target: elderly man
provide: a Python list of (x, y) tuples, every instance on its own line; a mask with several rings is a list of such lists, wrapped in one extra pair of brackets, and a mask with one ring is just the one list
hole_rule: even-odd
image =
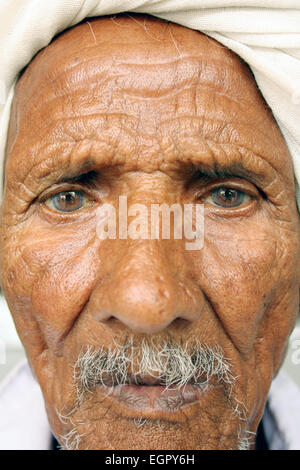
[[(248, 68), (234, 53), (202, 33), (149, 17), (127, 16), (91, 19), (61, 34), (32, 60), (17, 83), (12, 108), (6, 150), (5, 179), (1, 224), (1, 285), (34, 374), (41, 387), (51, 428), (62, 448), (98, 449), (255, 449), (255, 435), (265, 407), (269, 388), (283, 361), (289, 335), (297, 319), (300, 267), (300, 226), (296, 203), (293, 167), (288, 147)], [(102, 239), (97, 230), (100, 208), (107, 203), (116, 208), (118, 227), (121, 222), (119, 200), (126, 195), (128, 206), (139, 203), (150, 210), (151, 204), (201, 204), (204, 208), (204, 240), (201, 249), (187, 251), (184, 239), (119, 236)]]

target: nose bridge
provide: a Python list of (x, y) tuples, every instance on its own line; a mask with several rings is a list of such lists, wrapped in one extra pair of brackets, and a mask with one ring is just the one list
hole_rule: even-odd
[(126, 248), (117, 260), (108, 275), (101, 282), (94, 293), (92, 305), (95, 318), (99, 321), (108, 321), (112, 318), (117, 319), (133, 331), (148, 333), (153, 333), (164, 329), (178, 317), (182, 317), (188, 309), (188, 305), (183, 305), (177, 274), (178, 270), (167, 254), (172, 247), (167, 245), (172, 241), (150, 240), (127, 240)]
[[(134, 331), (149, 334), (161, 331), (179, 317), (192, 322), (199, 317), (198, 302), (201, 298), (193, 282), (189, 277), (190, 268), (186, 258), (184, 240), (174, 238), (171, 234), (170, 239), (149, 239), (149, 230), (148, 237), (135, 239), (130, 236), (124, 239), (110, 240), (105, 241), (105, 249), (102, 244), (99, 255), (104, 266), (98, 283), (94, 290), (89, 302), (90, 308), (94, 318), (101, 322), (107, 322), (111, 319), (116, 319), (128, 328)], [(136, 213), (130, 213), (130, 207), (135, 204), (142, 204), (148, 208), (148, 224), (151, 217), (151, 204), (172, 203), (174, 198), (174, 190), (173, 183), (169, 177), (161, 172), (155, 172), (155, 188), (153, 184), (153, 174), (149, 175), (141, 172), (139, 174), (129, 173), (125, 175), (128, 215), (135, 217)]]

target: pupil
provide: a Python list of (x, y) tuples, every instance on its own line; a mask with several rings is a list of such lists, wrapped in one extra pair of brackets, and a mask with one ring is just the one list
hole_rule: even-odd
[(237, 195), (233, 193), (235, 192), (230, 189), (225, 189), (225, 192), (223, 189), (224, 195), (224, 199), (232, 199)]

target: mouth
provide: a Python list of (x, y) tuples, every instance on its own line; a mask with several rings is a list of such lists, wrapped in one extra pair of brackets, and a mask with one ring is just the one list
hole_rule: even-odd
[(97, 387), (99, 393), (109, 401), (118, 414), (125, 415), (129, 417), (139, 417), (151, 419), (159, 419), (163, 418), (169, 421), (181, 421), (186, 418), (186, 413), (197, 405), (209, 395), (209, 391), (216, 386), (204, 381), (202, 385), (190, 383), (183, 385), (173, 385), (169, 386), (156, 380), (155, 377), (139, 377), (135, 376), (134, 380), (130, 380), (125, 384), (112, 385), (108, 383), (103, 385), (103, 383)]
[(117, 345), (112, 349), (104, 349), (94, 350), (89, 348), (80, 355), (75, 365), (75, 377), (79, 385), (79, 397), (81, 401), (86, 392), (92, 392), (95, 402), (104, 406), (109, 412), (121, 418), (142, 418), (152, 420), (162, 420), (181, 423), (186, 421), (188, 417), (198, 414), (214, 401), (223, 398), (226, 392), (226, 388), (231, 385), (233, 380), (228, 362), (222, 350), (198, 343), (187, 350), (187, 346), (176, 345), (167, 340), (157, 346), (147, 341), (142, 342), (136, 347), (131, 339), (121, 345)]

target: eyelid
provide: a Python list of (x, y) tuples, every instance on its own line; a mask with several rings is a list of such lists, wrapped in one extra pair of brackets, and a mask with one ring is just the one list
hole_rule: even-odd
[(220, 179), (207, 183), (200, 188), (196, 191), (196, 196), (197, 198), (201, 197), (202, 198), (210, 193), (215, 189), (222, 188), (235, 189), (239, 191), (243, 192), (253, 198), (258, 198), (260, 194), (259, 190), (255, 185), (251, 183), (246, 180), (238, 178), (232, 179), (227, 178), (220, 180)]
[(55, 186), (50, 187), (37, 198), (39, 203), (43, 203), (51, 197), (63, 192), (74, 191), (78, 191), (82, 192), (84, 196), (89, 197), (87, 196), (92, 197), (92, 191), (88, 189), (84, 188), (79, 184), (73, 183), (62, 183)]

